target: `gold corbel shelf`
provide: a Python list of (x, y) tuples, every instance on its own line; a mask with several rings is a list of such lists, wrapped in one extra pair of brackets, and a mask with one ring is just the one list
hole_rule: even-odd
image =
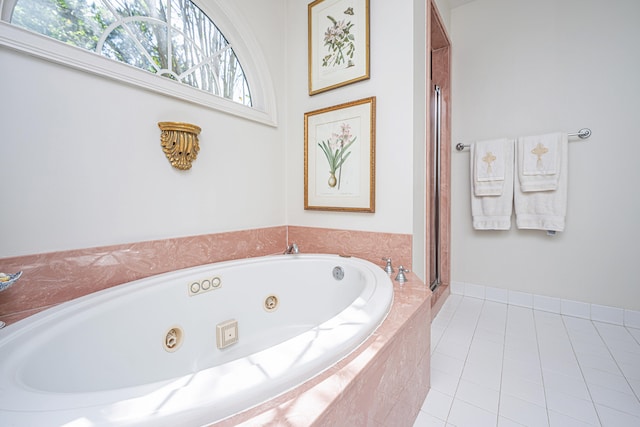
[(161, 130), (161, 146), (167, 158), (173, 167), (182, 170), (189, 170), (196, 158), (199, 151), (199, 141), (198, 136), (201, 131), (200, 127), (192, 124), (177, 122), (159, 122), (158, 125)]

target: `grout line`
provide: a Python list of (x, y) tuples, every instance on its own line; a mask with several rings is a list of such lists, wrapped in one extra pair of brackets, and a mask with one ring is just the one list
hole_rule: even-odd
[[(594, 399), (582, 366), (579, 359), (578, 355), (575, 349), (571, 335), (565, 321), (565, 316), (561, 315), (561, 319), (569, 340), (574, 356), (575, 357), (586, 389), (594, 409), (598, 421), (602, 426), (602, 422), (600, 414), (597, 409), (595, 400)], [(590, 324), (596, 331), (601, 340), (609, 352), (611, 352), (591, 319), (589, 319)], [(622, 372), (616, 362), (616, 365), (620, 371), (622, 374)], [(614, 361), (615, 363), (615, 358), (611, 355)]]
[(545, 384), (545, 378), (544, 371), (543, 367), (542, 354), (540, 350), (540, 342), (538, 329), (538, 325), (536, 321), (536, 317), (535, 315), (536, 311), (534, 308), (532, 313), (533, 317), (533, 323), (536, 337), (536, 341), (538, 352), (538, 358), (540, 366), (541, 378), (544, 397), (545, 408), (547, 416), (547, 421), (550, 426), (551, 424), (551, 420), (549, 410), (549, 404), (547, 396), (547, 387)]

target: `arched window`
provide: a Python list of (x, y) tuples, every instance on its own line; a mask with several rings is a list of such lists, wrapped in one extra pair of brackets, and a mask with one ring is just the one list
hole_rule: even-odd
[(71, 45), (83, 48), (107, 57), (247, 106), (252, 106), (252, 101), (246, 77), (231, 45), (209, 17), (190, 0), (16, 0), (10, 22), (14, 25), (45, 35)]

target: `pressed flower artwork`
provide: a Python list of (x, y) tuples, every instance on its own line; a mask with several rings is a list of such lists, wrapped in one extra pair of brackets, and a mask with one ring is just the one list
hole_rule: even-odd
[(309, 35), (309, 90), (310, 96), (314, 94), (369, 78), (369, 0), (317, 0), (308, 5)]
[(357, 138), (351, 135), (351, 125), (345, 122), (339, 123), (340, 131), (337, 133), (332, 133), (331, 137), (325, 141), (321, 140), (318, 145), (322, 150), (327, 160), (329, 167), (329, 173), (328, 186), (340, 190), (341, 186), (343, 165), (351, 154), (350, 148)]
[(305, 114), (305, 209), (374, 212), (375, 186), (375, 97), (355, 101)]
[[(351, 21), (347, 21), (343, 19), (339, 21), (331, 16), (326, 17), (333, 24), (327, 28), (324, 35), (324, 45), (327, 51), (322, 60), (322, 67), (328, 68), (341, 66), (350, 67), (355, 65), (353, 61), (356, 48), (355, 36), (350, 32), (354, 25)], [(347, 9), (353, 14), (353, 8)]]

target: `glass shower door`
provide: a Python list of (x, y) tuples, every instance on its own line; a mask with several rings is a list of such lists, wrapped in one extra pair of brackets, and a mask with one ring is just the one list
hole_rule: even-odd
[(428, 157), (431, 161), (428, 167), (427, 177), (429, 193), (429, 204), (428, 237), (429, 245), (428, 249), (429, 253), (429, 280), (430, 288), (433, 292), (441, 283), (440, 260), (440, 208), (441, 148), (442, 93), (439, 86), (435, 84), (432, 97), (433, 103), (432, 107), (431, 122), (432, 136), (428, 145), (429, 154)]

